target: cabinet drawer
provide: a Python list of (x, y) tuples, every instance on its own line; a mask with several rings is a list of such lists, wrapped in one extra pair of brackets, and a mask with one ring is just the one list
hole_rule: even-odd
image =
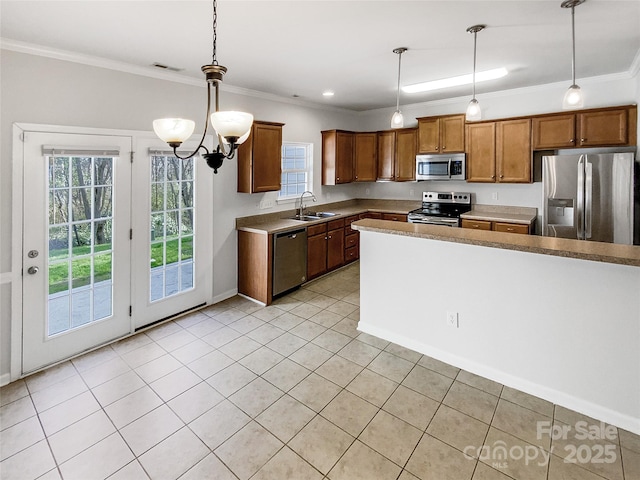
[(508, 223), (494, 222), (494, 230), (499, 232), (503, 232), (523, 234), (529, 234), (529, 225)]
[(326, 233), (327, 231), (327, 223), (321, 223), (323, 224), (314, 225), (307, 227), (307, 235), (308, 237)]
[(345, 224), (345, 220), (343, 219), (336, 219), (338, 220), (333, 220), (328, 222), (328, 230), (333, 230), (337, 229), (344, 228)]
[(357, 247), (359, 244), (359, 237), (358, 233), (354, 233), (354, 234), (347, 235), (345, 238), (345, 246), (347, 249), (351, 247)]
[(403, 214), (395, 214), (383, 213), (382, 216), (382, 220), (394, 221), (407, 222), (407, 215)]
[(351, 224), (356, 221), (360, 219), (360, 215), (352, 215), (354, 216), (350, 216), (345, 219), (345, 234), (349, 235), (355, 232), (357, 232), (351, 228)]
[(345, 250), (345, 262), (350, 262), (355, 260), (359, 258), (359, 252), (358, 247), (350, 247)]
[(382, 219), (382, 214), (378, 212), (365, 212), (367, 213), (360, 214), (359, 217), (361, 219), (368, 219), (366, 218), (375, 219)]
[(485, 230), (490, 231), (492, 226), (491, 221), (474, 220), (462, 219), (462, 228), (467, 228), (481, 230)]

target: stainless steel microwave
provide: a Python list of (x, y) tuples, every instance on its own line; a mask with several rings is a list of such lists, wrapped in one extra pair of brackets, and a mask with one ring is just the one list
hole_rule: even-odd
[(416, 180), (466, 180), (466, 157), (464, 153), (458, 153), (454, 154), (416, 155)]

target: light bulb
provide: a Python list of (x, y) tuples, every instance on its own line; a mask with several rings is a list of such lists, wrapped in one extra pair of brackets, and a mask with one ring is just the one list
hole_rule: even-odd
[(403, 128), (404, 124), (404, 121), (403, 116), (400, 110), (397, 110), (393, 115), (391, 121), (391, 128)]
[(567, 91), (563, 99), (562, 109), (573, 109), (582, 108), (584, 105), (584, 98), (581, 90), (579, 86), (574, 84)]
[(466, 121), (476, 121), (481, 120), (481, 108), (479, 103), (474, 97), (469, 103), (466, 112)]

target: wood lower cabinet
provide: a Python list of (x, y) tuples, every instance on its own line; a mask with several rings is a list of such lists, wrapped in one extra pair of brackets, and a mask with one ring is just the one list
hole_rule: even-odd
[(569, 113), (543, 115), (532, 117), (532, 150), (540, 150), (560, 148), (637, 145), (637, 106), (626, 106), (586, 110)]
[(356, 182), (374, 182), (377, 178), (377, 134), (375, 133), (355, 133), (354, 138), (354, 165), (355, 173), (354, 177)]
[(272, 300), (272, 260), (273, 256), (272, 239), (273, 235), (265, 233), (258, 233), (242, 231), (238, 231), (238, 293), (246, 295), (268, 305)]
[(392, 221), (407, 222), (408, 220), (408, 215), (404, 214), (383, 213), (381, 219), (384, 220)]
[(465, 114), (436, 117), (428, 117), (418, 118), (418, 142), (417, 153), (424, 154), (431, 154), (461, 152), (465, 152)]
[(254, 121), (251, 128), (251, 132), (247, 140), (238, 147), (237, 156), (238, 173), (237, 184), (237, 191), (243, 193), (255, 193), (271, 191), (279, 191), (281, 187), (282, 141), (282, 128), (284, 124), (271, 122)]
[(351, 224), (361, 218), (360, 215), (353, 215), (345, 218), (345, 247), (344, 258), (345, 264), (357, 260), (359, 257), (359, 232), (351, 228)]
[(354, 168), (353, 164), (354, 152), (354, 132), (336, 130), (322, 131), (322, 185), (334, 185), (338, 184), (349, 183), (354, 180)]
[(522, 234), (533, 234), (533, 224), (521, 224), (502, 222), (496, 222), (481, 220), (462, 219), (462, 228), (474, 229), (479, 230), (504, 232)]
[(323, 223), (318, 225), (314, 225), (307, 228), (307, 280), (317, 277), (344, 264), (345, 246), (345, 219), (339, 219)]

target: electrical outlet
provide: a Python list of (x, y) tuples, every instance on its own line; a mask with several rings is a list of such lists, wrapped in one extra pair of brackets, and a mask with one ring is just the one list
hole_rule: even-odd
[(370, 189), (368, 188), (365, 189), (365, 194), (368, 195), (370, 195)]
[(265, 198), (260, 202), (259, 207), (261, 209), (273, 208), (275, 205), (275, 201), (272, 199), (267, 199)]
[(414, 189), (410, 189), (410, 191), (409, 192), (411, 197), (413, 197), (415, 193)]
[(449, 312), (449, 310), (446, 314), (446, 318), (447, 324), (448, 325), (455, 328), (459, 328), (458, 313), (459, 312)]
[(491, 196), (492, 200), (498, 200), (498, 192), (492, 192)]

